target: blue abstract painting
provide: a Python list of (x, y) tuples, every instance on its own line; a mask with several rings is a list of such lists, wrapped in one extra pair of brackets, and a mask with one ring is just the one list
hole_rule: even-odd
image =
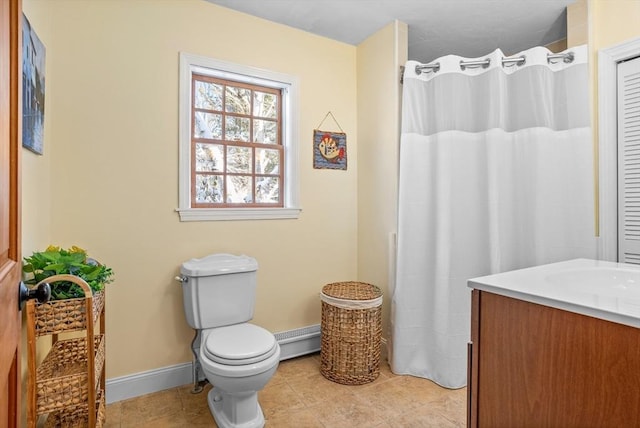
[(40, 40), (31, 26), (27, 18), (23, 14), (23, 78), (22, 82), (23, 90), (23, 139), (22, 143), (24, 147), (38, 154), (43, 154), (44, 107), (45, 97), (45, 47)]

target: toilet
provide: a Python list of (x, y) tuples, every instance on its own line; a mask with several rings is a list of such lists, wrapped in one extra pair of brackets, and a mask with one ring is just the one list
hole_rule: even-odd
[(213, 386), (207, 397), (209, 407), (219, 428), (254, 428), (263, 427), (265, 423), (263, 412), (258, 402), (258, 391), (265, 387), (277, 369), (280, 356), (280, 348), (273, 334), (263, 328), (248, 322), (253, 318), (255, 299), (257, 262), (254, 258), (229, 254), (215, 254), (199, 259), (192, 259), (183, 263), (181, 267), (181, 277), (185, 315), (189, 325), (198, 331), (199, 343), (194, 348), (200, 350), (194, 353), (205, 377)]

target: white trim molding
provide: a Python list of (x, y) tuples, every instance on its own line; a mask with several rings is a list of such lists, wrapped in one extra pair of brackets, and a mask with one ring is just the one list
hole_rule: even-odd
[(192, 383), (192, 363), (184, 363), (175, 365), (110, 379), (106, 380), (106, 404), (109, 404), (120, 401)]
[(244, 208), (238, 209), (222, 208), (218, 209), (190, 208), (175, 210), (179, 213), (181, 221), (199, 221), (222, 220), (251, 220), (274, 219), (295, 219), (299, 217), (301, 210), (300, 208)]
[(598, 259), (612, 261), (618, 261), (617, 228), (617, 132), (617, 98), (616, 93), (617, 63), (640, 56), (640, 38), (635, 38), (613, 46), (598, 50), (598, 124), (599, 128), (598, 139), (599, 161), (599, 204), (600, 236), (598, 250)]

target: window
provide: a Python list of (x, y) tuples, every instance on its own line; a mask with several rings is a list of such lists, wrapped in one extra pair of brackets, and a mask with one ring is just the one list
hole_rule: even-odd
[(178, 211), (183, 221), (283, 218), (297, 218), (300, 211), (298, 205), (297, 112), (297, 80), (291, 76), (181, 53), (180, 59), (180, 205)]
[(210, 208), (233, 206), (259, 206), (282, 207), (283, 175), (281, 165), (285, 162), (281, 136), (281, 90), (255, 85), (242, 84), (234, 81), (218, 79), (194, 73), (192, 77), (192, 117), (193, 133), (191, 137), (191, 207)]

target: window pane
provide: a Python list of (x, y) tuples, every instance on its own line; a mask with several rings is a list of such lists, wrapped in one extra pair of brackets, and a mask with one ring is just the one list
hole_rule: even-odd
[(196, 171), (217, 172), (223, 172), (224, 170), (223, 145), (219, 145), (199, 143), (196, 143), (195, 149)]
[(231, 146), (227, 146), (227, 171), (233, 173), (252, 173), (252, 152), (251, 148), (245, 147)]
[(257, 203), (278, 203), (280, 195), (279, 177), (256, 177), (256, 195)]
[(195, 80), (195, 107), (212, 110), (222, 110), (222, 85)]
[[(258, 207), (279, 208), (285, 207), (289, 191), (289, 182), (285, 165), (288, 161), (284, 151), (289, 142), (286, 138), (283, 106), (290, 102), (288, 88), (290, 83), (273, 80), (273, 86), (258, 84), (262, 79), (253, 79), (251, 74), (237, 74), (236, 70), (216, 69), (207, 70), (216, 61), (189, 69), (189, 84), (186, 86), (186, 68), (181, 66), (181, 87), (186, 89), (191, 102), (189, 111), (181, 106), (181, 121), (189, 117), (192, 130), (185, 130), (191, 137), (187, 140), (181, 135), (180, 151), (183, 161), (186, 154), (188, 160), (189, 171), (180, 164), (181, 189), (180, 200), (181, 206), (201, 209), (198, 216), (186, 215), (185, 220), (200, 219), (200, 215), (209, 218), (225, 218), (229, 215), (235, 218), (236, 209), (243, 210), (256, 208), (256, 212), (266, 213)], [(297, 195), (297, 187), (295, 182), (291, 187), (293, 195)], [(290, 215), (289, 211), (274, 216)], [(184, 186), (185, 181), (190, 181), (190, 187)], [(221, 210), (209, 210), (212, 206)]]
[(254, 116), (276, 119), (278, 115), (277, 114), (278, 109), (277, 102), (277, 97), (273, 94), (256, 91), (254, 93)]
[(225, 112), (245, 114), (249, 115), (251, 112), (250, 108), (251, 106), (250, 102), (251, 92), (252, 91), (248, 89), (229, 86), (226, 87)]
[(268, 121), (255, 119), (254, 122), (254, 134), (253, 141), (259, 143), (274, 144), (278, 144), (277, 131), (277, 123), (273, 121)]
[(248, 142), (250, 137), (249, 135), (250, 119), (231, 116), (225, 116), (226, 123), (225, 124), (225, 139), (231, 141), (241, 141)]
[(218, 114), (214, 114), (201, 112), (195, 112), (194, 135), (195, 138), (222, 139), (222, 116)]
[(227, 203), (253, 203), (252, 176), (227, 176)]
[(223, 177), (219, 175), (204, 175), (196, 174), (196, 203), (223, 203), (223, 194), (224, 190)]
[(256, 149), (256, 173), (265, 174), (279, 174), (280, 158), (280, 153), (278, 150), (270, 149)]

